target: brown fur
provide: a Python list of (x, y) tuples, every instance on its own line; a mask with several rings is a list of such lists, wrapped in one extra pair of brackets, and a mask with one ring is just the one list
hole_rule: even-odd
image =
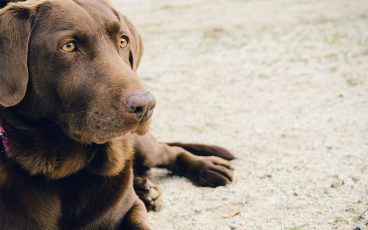
[[(6, 156), (0, 156), (0, 225), (2, 229), (148, 229), (146, 207), (157, 210), (160, 193), (153, 197), (149, 190), (159, 188), (146, 180), (136, 180), (133, 190), (133, 163), (136, 174), (145, 178), (145, 171), (151, 167), (165, 167), (180, 175), (185, 176), (200, 186), (216, 186), (228, 184), (232, 179), (232, 169), (227, 159), (232, 159), (232, 155), (225, 149), (203, 145), (195, 145), (194, 152), (201, 156), (196, 156), (190, 153), (192, 146), (178, 143), (171, 146), (157, 142), (151, 135), (137, 136), (147, 132), (150, 122), (150, 113), (145, 113), (144, 119), (139, 120), (123, 106), (129, 96), (146, 91), (137, 78), (136, 73), (143, 51), (142, 41), (137, 31), (127, 18), (115, 10), (104, 0), (40, 0), (27, 2), (10, 3), (0, 11), (0, 106), (0, 123), (6, 131), (11, 148)], [(75, 40), (79, 52), (66, 53), (59, 48), (70, 40)], [(118, 42), (122, 34), (129, 38), (129, 47), (120, 49)], [(225, 159), (203, 156), (216, 155)]]

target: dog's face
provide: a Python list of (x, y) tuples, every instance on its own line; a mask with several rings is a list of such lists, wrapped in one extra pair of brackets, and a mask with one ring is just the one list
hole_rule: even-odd
[(0, 104), (6, 107), (16, 107), (27, 109), (32, 119), (48, 119), (54, 121), (71, 137), (83, 143), (103, 143), (113, 138), (132, 132), (143, 134), (147, 131), (155, 102), (154, 97), (143, 88), (136, 75), (136, 71), (142, 55), (142, 44), (139, 35), (129, 21), (104, 1), (94, 0), (66, 0), (46, 1), (40, 0), (9, 5), (0, 12)]

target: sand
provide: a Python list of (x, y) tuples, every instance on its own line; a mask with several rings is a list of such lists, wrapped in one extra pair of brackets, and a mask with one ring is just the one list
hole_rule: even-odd
[(368, 177), (368, 0), (362, 0), (144, 0), (114, 0), (114, 4), (131, 19), (141, 33), (145, 44), (145, 52), (139, 75), (157, 98), (158, 103), (151, 132), (162, 141), (179, 141), (215, 144), (225, 146), (232, 150), (238, 158), (233, 164), (235, 168), (235, 181), (230, 185), (213, 189), (196, 187), (184, 178), (170, 177), (166, 170), (152, 170), (153, 180), (159, 183), (164, 193), (164, 206), (161, 212), (151, 212), (149, 216), (153, 229), (164, 230), (180, 230), (203, 229), (207, 230), (282, 229), (368, 229)]

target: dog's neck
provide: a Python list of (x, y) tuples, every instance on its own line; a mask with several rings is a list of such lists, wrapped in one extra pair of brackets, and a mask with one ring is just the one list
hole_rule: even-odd
[[(23, 169), (32, 175), (43, 175), (50, 179), (59, 179), (76, 173), (82, 170), (85, 170), (98, 175), (116, 175), (123, 170), (125, 164), (132, 159), (133, 155), (132, 143), (129, 137), (119, 138), (102, 145), (92, 144), (87, 145), (77, 142), (64, 133), (59, 126), (50, 122), (45, 119), (37, 121), (30, 121), (18, 114), (15, 110), (9, 109), (1, 109), (0, 120), (2, 123), (2, 127), (6, 130), (10, 148), (8, 154), (8, 160), (15, 162)], [(114, 150), (114, 154), (110, 153)]]

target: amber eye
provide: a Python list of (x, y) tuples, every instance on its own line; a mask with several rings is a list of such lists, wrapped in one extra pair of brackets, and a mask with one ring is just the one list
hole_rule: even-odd
[(71, 53), (72, 52), (76, 51), (77, 47), (76, 48), (75, 42), (71, 41), (70, 41), (66, 43), (60, 48), (63, 50), (63, 51)]
[(120, 48), (126, 48), (128, 46), (129, 42), (127, 37), (126, 36), (122, 36), (120, 39)]

